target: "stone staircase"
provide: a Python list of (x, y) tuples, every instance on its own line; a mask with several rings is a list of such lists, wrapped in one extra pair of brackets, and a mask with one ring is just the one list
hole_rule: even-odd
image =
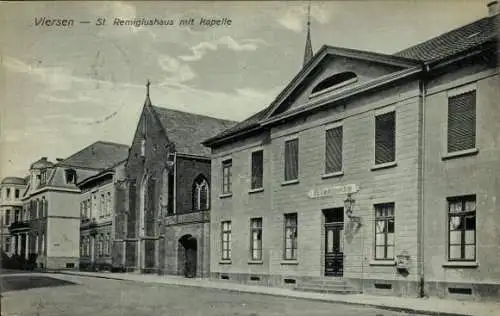
[(303, 281), (297, 284), (294, 289), (297, 291), (314, 292), (320, 293), (343, 294), (358, 294), (362, 292), (354, 288), (348, 284), (342, 278), (338, 278), (324, 279)]

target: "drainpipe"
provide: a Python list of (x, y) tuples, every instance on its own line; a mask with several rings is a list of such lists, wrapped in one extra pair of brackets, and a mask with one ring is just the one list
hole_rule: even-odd
[(418, 259), (419, 267), (419, 297), (425, 297), (425, 281), (424, 254), (425, 248), (424, 244), (425, 240), (424, 218), (425, 214), (424, 209), (424, 204), (425, 200), (424, 195), (425, 184), (424, 186), (425, 168), (425, 121), (426, 99), (427, 96), (426, 91), (426, 82), (427, 74), (429, 70), (429, 66), (425, 64), (424, 76), (419, 83), (419, 87), (421, 99), (420, 104), (420, 122), (419, 122), (421, 134), (420, 141), (420, 155), (419, 159), (420, 167), (419, 183), (420, 187), (420, 200), (419, 215), (420, 219), (419, 224), (419, 236), (418, 240), (419, 246), (419, 261)]

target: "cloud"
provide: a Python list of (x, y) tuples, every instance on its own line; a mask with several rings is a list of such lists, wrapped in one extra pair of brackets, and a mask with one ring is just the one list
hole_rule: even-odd
[(244, 39), (238, 42), (229, 36), (224, 36), (212, 41), (205, 41), (191, 47), (192, 55), (179, 56), (180, 59), (184, 61), (195, 61), (199, 60), (209, 51), (216, 51), (220, 45), (224, 45), (230, 50), (239, 52), (244, 51), (253, 51), (257, 50), (260, 44), (264, 44), (268, 45), (264, 40), (260, 39)]
[[(295, 32), (302, 32), (306, 24), (308, 11), (307, 6), (299, 6), (291, 5), (286, 11), (283, 15), (278, 18), (277, 22), (286, 28)], [(331, 20), (332, 12), (332, 6), (328, 4), (323, 4), (315, 4), (311, 6), (311, 18), (321, 24), (326, 24)]]
[(159, 55), (158, 62), (162, 70), (168, 73), (165, 81), (161, 84), (171, 84), (187, 82), (196, 77), (196, 75), (189, 65), (181, 63), (178, 59), (171, 57), (167, 55)]

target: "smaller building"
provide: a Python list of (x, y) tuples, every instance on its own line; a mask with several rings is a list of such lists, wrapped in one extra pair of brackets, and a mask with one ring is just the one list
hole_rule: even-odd
[(57, 159), (57, 163), (49, 162), (45, 156), (30, 166), (30, 175), (27, 188), (22, 198), (27, 220), (29, 224), (25, 236), (28, 250), (36, 259), (37, 266), (41, 268), (54, 269), (77, 268), (80, 260), (80, 190), (78, 183), (83, 179), (90, 178), (115, 165), (127, 155), (129, 146), (113, 143), (99, 141), (88, 146), (65, 159)]
[(124, 160), (116, 165), (82, 181), (78, 185), (81, 191), (80, 200), (80, 214), (81, 218), (80, 231), (80, 264), (79, 266), (81, 270), (95, 270), (112, 269), (113, 265), (112, 258), (114, 240), (114, 236), (116, 195), (116, 186), (124, 177)]
[[(0, 186), (0, 248), (6, 255), (11, 256), (14, 254), (21, 254), (27, 255), (25, 249), (26, 243), (23, 244), (21, 239), (26, 229), (23, 229), (23, 223), (25, 223), (26, 215), (23, 211), (21, 196), (26, 186), (26, 179), (18, 177), (6, 177), (1, 181)], [(14, 231), (11, 237), (9, 230)]]

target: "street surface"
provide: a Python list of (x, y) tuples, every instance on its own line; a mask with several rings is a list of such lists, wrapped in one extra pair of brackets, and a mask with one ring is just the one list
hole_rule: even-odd
[[(44, 281), (45, 286), (26, 290), (21, 290), (12, 284), (17, 281), (10, 282), (10, 290), (4, 287), (6, 292), (2, 293), (2, 316), (38, 316), (77, 315), (94, 316), (106, 315), (113, 316), (149, 316), (154, 315), (183, 316), (187, 315), (198, 316), (206, 315), (211, 316), (255, 316), (288, 315), (295, 316), (316, 315), (391, 316), (408, 314), (349, 305), (310, 301), (306, 300), (254, 294), (230, 292), (222, 290), (183, 286), (100, 279), (96, 278), (71, 276), (66, 275), (59, 277), (76, 284), (54, 280), (50, 282)], [(2, 280), (2, 284), (7, 284), (6, 280)]]

